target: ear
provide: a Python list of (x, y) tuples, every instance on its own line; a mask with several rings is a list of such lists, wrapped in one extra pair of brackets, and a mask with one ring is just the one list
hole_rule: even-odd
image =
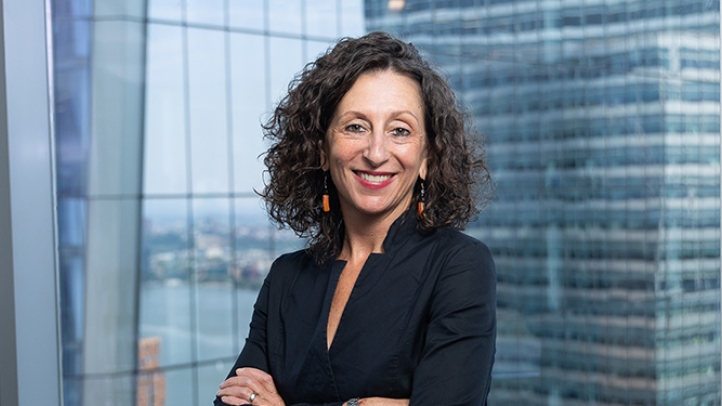
[(423, 179), (426, 180), (427, 172), (427, 164), (428, 160), (427, 156), (424, 156), (420, 166), (419, 172), (419, 176)]
[(430, 148), (429, 143), (430, 141), (428, 135), (424, 134), (422, 147), (423, 149), (423, 154), (421, 164), (419, 170), (419, 178), (426, 180), (428, 168), (428, 159), (430, 152)]
[(330, 165), (328, 159), (328, 154), (325, 145), (329, 144), (327, 143), (323, 143), (319, 141), (318, 145), (320, 158), (321, 168), (323, 171), (327, 171), (330, 169)]
[(327, 158), (327, 154), (322, 149), (320, 156), (321, 165), (321, 169), (324, 171), (329, 171), (330, 167), (330, 165)]

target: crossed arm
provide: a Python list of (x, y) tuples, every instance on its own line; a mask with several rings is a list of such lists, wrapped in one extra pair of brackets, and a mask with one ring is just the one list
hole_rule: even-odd
[[(250, 404), (254, 406), (285, 406), (284, 402), (277, 391), (271, 375), (259, 369), (246, 367), (236, 369), (236, 376), (229, 378), (220, 385), (220, 390), (215, 394), (226, 404), (236, 406)], [(395, 399), (376, 397), (358, 399), (358, 405), (369, 406), (409, 406), (409, 399)], [(254, 393), (256, 394), (250, 403), (251, 397)], [(346, 401), (342, 405), (347, 406)]]

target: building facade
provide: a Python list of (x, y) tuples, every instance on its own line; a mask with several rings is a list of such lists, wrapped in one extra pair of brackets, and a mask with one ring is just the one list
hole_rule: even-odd
[(486, 242), (494, 252), (498, 275), (499, 335), (496, 369), (491, 396), (494, 405), (720, 405), (720, 6), (717, 0), (418, 0), (396, 1), (366, 0), (367, 29), (393, 32), (417, 45), (444, 69), (486, 140), (486, 151), (496, 185), (495, 199), (468, 231)]

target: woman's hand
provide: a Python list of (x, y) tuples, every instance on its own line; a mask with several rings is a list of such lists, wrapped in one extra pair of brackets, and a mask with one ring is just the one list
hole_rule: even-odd
[(369, 398), (361, 398), (358, 402), (360, 406), (409, 406), (409, 399), (398, 399), (378, 397), (371, 397)]
[(247, 367), (236, 369), (236, 376), (227, 379), (220, 385), (220, 389), (216, 394), (225, 404), (236, 406), (242, 405), (265, 406), (285, 406), (283, 399), (279, 396), (272, 378), (269, 374), (259, 369)]

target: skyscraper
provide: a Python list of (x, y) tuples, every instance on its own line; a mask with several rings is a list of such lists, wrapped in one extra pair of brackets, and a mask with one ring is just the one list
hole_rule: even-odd
[(499, 336), (495, 379), (490, 398), (494, 405), (720, 405), (720, 5), (718, 0), (449, 0), (366, 0), (367, 29), (391, 31), (416, 44), (443, 68), (486, 139), (488, 159), (496, 182), (496, 198), (468, 232), (486, 241), (494, 253), (498, 274)]

